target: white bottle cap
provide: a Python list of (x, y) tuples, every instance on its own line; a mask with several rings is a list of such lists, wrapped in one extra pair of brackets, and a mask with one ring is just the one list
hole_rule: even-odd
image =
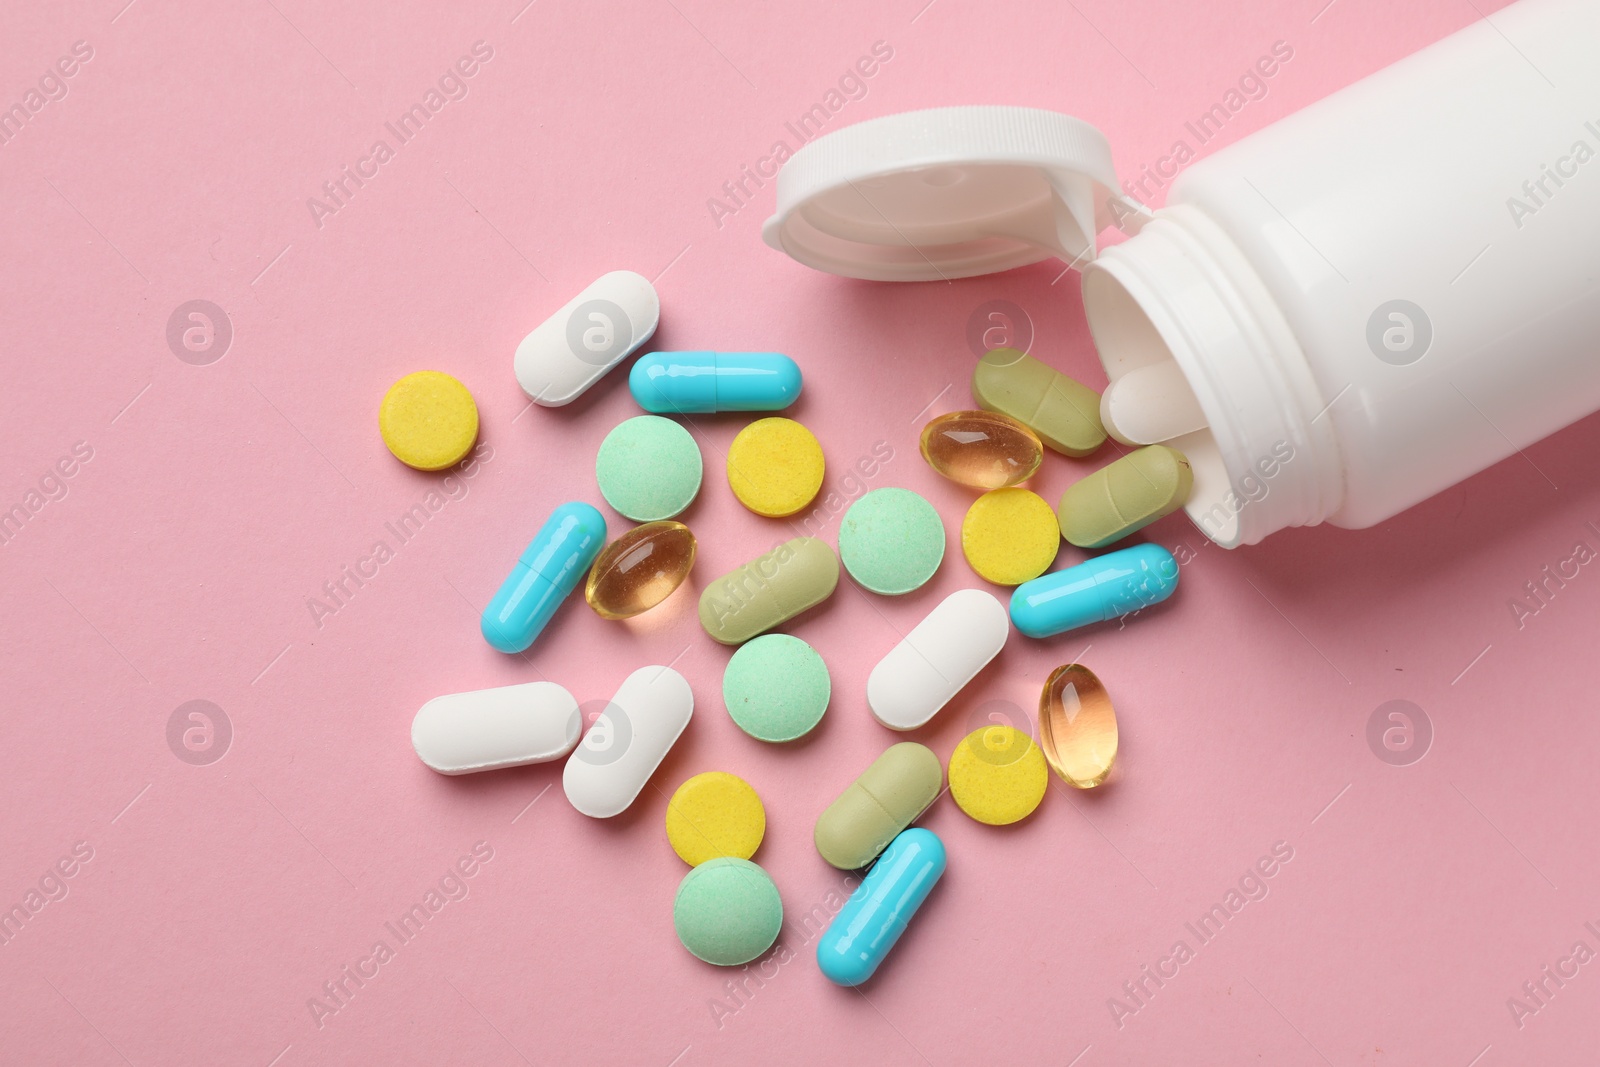
[(861, 122), (808, 143), (785, 164), (777, 179), (777, 212), (762, 227), (765, 243), (816, 269), (848, 277), (886, 281), (946, 280), (1002, 271), (1057, 256), (1078, 267), (1095, 257), (1095, 235), (1112, 224), (1133, 233), (1149, 215), (1145, 208), (1120, 194), (1107, 140), (1094, 126), (1052, 111), (1021, 107), (965, 106), (914, 111)]

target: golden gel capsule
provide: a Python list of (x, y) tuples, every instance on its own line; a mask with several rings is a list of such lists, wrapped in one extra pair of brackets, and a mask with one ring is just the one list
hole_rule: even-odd
[(831, 546), (815, 537), (797, 537), (708, 584), (700, 597), (699, 619), (708, 636), (721, 643), (735, 646), (792, 618), (827, 599), (837, 587), (840, 561)]
[(1151, 445), (1132, 452), (1070, 486), (1061, 496), (1057, 510), (1061, 533), (1069, 543), (1082, 548), (1099, 548), (1110, 544), (1183, 507), (1190, 494), (1194, 480), (1190, 463), (1182, 453), (1163, 445)]
[(872, 862), (894, 839), (935, 801), (943, 788), (943, 770), (939, 759), (929, 748), (914, 742), (904, 742), (889, 746), (818, 818), (813, 836), (820, 856), (834, 867), (847, 870), (858, 869)]
[(988, 351), (975, 368), (971, 385), (973, 396), (980, 407), (1010, 416), (1033, 429), (1047, 447), (1069, 456), (1083, 456), (1095, 451), (1107, 437), (1100, 418), (1100, 394), (1014, 348), (1001, 348)]
[(605, 619), (624, 619), (640, 614), (660, 604), (684, 581), (693, 566), (697, 548), (695, 537), (684, 524), (673, 521), (656, 521), (637, 526), (606, 547), (597, 558), (589, 573), (584, 596), (593, 610)]
[(1049, 677), (1042, 692), (1039, 711), (1040, 747), (1053, 770), (1070, 785), (1086, 790), (1104, 782), (1114, 762), (1118, 746), (1118, 728), (1114, 708), (1101, 682), (1089, 669), (1076, 663), (1055, 669)]
[(922, 431), (920, 445), (923, 457), (938, 474), (967, 487), (988, 490), (1014, 486), (1033, 476), (1042, 461), (1042, 446), (1038, 436), (1026, 426), (1007, 415), (986, 411), (960, 411), (939, 416), (928, 423)]

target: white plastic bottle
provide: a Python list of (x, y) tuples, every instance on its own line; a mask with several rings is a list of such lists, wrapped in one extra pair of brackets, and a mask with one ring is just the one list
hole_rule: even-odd
[[(1523, 0), (1188, 167), (1171, 186), (1166, 206), (1152, 213), (1121, 195), (1105, 141), (1091, 126), (1052, 112), (1018, 108), (949, 108), (874, 119), (820, 138), (798, 152), (779, 175), (777, 211), (763, 230), (767, 243), (820, 270), (880, 280), (937, 280), (1006, 269), (1053, 256), (1081, 264), (1087, 320), (1110, 381), (1101, 409), (1109, 430), (1126, 443), (1172, 442), (1196, 467), (1195, 489), (1186, 510), (1211, 540), (1230, 548), (1294, 525), (1372, 526), (1600, 407), (1600, 26), (1600, 0)], [(1133, 235), (1095, 257), (1095, 234), (1111, 224)]]

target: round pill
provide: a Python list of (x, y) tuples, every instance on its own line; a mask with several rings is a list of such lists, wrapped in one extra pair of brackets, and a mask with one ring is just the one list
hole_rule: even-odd
[(782, 925), (782, 903), (777, 888), (768, 874), (758, 864), (734, 857), (722, 857), (702, 863), (686, 874), (676, 893), (673, 910), (676, 933), (684, 947), (701, 960), (719, 966), (739, 966), (760, 957), (776, 940)]
[(476, 443), (479, 426), (478, 410), (470, 393), (459, 380), (443, 372), (428, 370), (406, 375), (391, 386), (380, 404), (379, 429), (386, 446), (402, 462), (416, 469), (430, 471), (447, 468), (462, 460)]
[(665, 821), (667, 837), (675, 852), (693, 867), (720, 856), (747, 859), (753, 855), (763, 839), (766, 823), (763, 805), (754, 789), (740, 777), (724, 772), (707, 772), (692, 777), (681, 785), (669, 801)]
[(768, 517), (785, 517), (800, 511), (814, 499), (822, 484), (824, 473), (823, 451), (813, 434), (802, 425), (789, 419), (775, 417), (758, 420), (741, 430), (730, 446), (727, 459), (727, 470), (730, 487), (739, 501), (756, 514)]
[(906, 594), (922, 586), (935, 574), (942, 560), (946, 544), (944, 526), (935, 508), (919, 494), (903, 488), (889, 487), (870, 491), (855, 502), (845, 514), (838, 537), (840, 559), (855, 582), (870, 591), (887, 595)]
[(613, 429), (602, 442), (596, 459), (596, 475), (602, 497), (619, 513), (639, 523), (673, 518), (683, 512), (694, 500), (702, 483), (703, 467), (700, 451), (690, 433), (671, 419), (648, 415), (628, 419)]
[(995, 725), (981, 728), (968, 735), (951, 754), (948, 770), (950, 794), (961, 810), (977, 821), (990, 825), (1007, 825), (1027, 817), (1038, 807), (1048, 787), (1048, 771), (1044, 755), (1026, 734), (1012, 727)]
[(745, 733), (759, 740), (776, 743), (792, 741), (809, 733), (823, 717), (831, 696), (830, 674), (820, 655), (807, 642), (786, 634), (768, 634), (747, 642), (736, 651), (728, 663), (723, 680), (723, 697), (731, 718)]
[(988, 492), (979, 497), (968, 510), (962, 525), (962, 549), (971, 567), (980, 577), (999, 585), (1014, 586), (1038, 577), (1050, 567), (1059, 550), (1061, 535), (1055, 512), (1046, 501), (1031, 491), (1012, 487)]

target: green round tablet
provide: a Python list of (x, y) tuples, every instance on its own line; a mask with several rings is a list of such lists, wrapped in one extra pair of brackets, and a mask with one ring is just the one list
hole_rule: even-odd
[(873, 592), (889, 595), (907, 594), (925, 584), (938, 569), (945, 551), (945, 530), (935, 508), (919, 494), (903, 488), (886, 487), (866, 493), (847, 510), (840, 528), (838, 541), (841, 561), (855, 582)]
[(766, 634), (744, 644), (731, 656), (723, 677), (724, 702), (735, 724), (752, 737), (766, 742), (788, 742), (808, 734), (821, 719), (829, 703), (832, 688), (828, 669), (819, 654), (806, 642), (786, 634)]
[(681, 881), (674, 900), (673, 917), (676, 933), (684, 947), (699, 959), (720, 966), (738, 966), (758, 958), (774, 944), (781, 929), (783, 911), (780, 895), (770, 876), (757, 863), (735, 857), (713, 858), (693, 868)]
[(613, 429), (602, 442), (596, 459), (596, 475), (602, 497), (619, 513), (639, 523), (673, 518), (683, 512), (695, 498), (701, 486), (703, 471), (702, 456), (692, 436), (681, 425), (665, 417), (647, 415), (628, 419)]

